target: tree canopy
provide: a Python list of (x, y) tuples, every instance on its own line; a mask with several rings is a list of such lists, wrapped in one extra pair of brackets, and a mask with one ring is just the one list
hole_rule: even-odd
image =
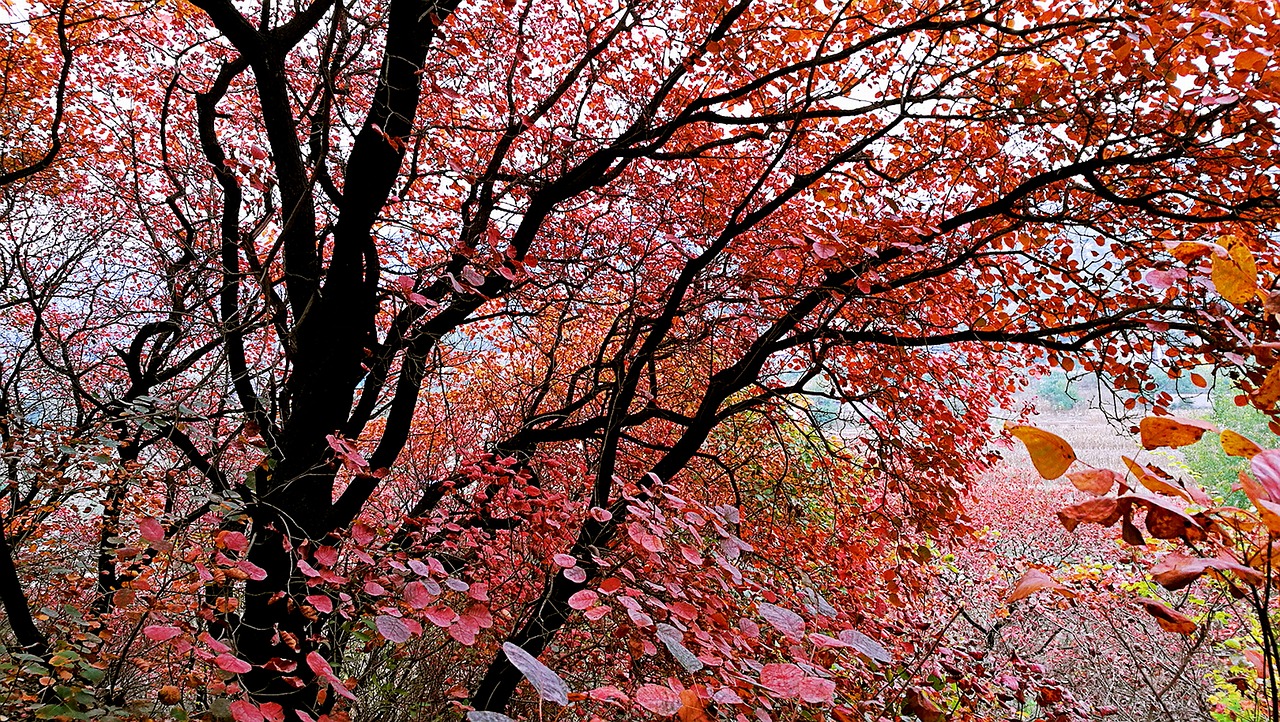
[[(1174, 400), (1151, 377), (1187, 377), (1202, 364), (1231, 368), (1268, 403), (1275, 307), (1270, 296), (1277, 203), (1280, 9), (1274, 2), (786, 2), (451, 0), (62, 2), (4, 6), (0, 91), (0, 418), (6, 479), (0, 509), (0, 595), (20, 662), (11, 673), (23, 710), (126, 718), (137, 698), (253, 721), (377, 713), (380, 677), (413, 692), (414, 714), (533, 715), (540, 699), (586, 717), (629, 706), (692, 720), (822, 709), (869, 715), (894, 642), (918, 633), (906, 611), (933, 543), (965, 529), (964, 488), (995, 461), (993, 421), (1017, 414), (1024, 371), (1050, 365), (1099, 377), (1127, 409), (1163, 415)], [(890, 699), (928, 720), (926, 700)]]

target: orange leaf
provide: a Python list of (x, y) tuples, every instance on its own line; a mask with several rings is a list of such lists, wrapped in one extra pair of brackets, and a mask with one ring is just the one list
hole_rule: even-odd
[(1050, 589), (1056, 591), (1065, 596), (1069, 596), (1069, 590), (1044, 572), (1038, 569), (1032, 568), (1027, 570), (1006, 601), (1012, 603), (1028, 597), (1035, 593)]
[(1182, 489), (1167, 482), (1157, 477), (1144, 467), (1128, 457), (1122, 456), (1123, 460), (1131, 473), (1136, 477), (1144, 487), (1153, 492), (1170, 496), (1178, 496), (1192, 502), (1190, 495)]
[(1181, 262), (1186, 263), (1192, 262), (1202, 257), (1209, 256), (1212, 252), (1212, 245), (1198, 242), (1170, 242), (1167, 246), (1170, 253)]
[(1256, 508), (1262, 521), (1273, 534), (1280, 534), (1280, 504), (1261, 498), (1253, 500)]
[(1239, 70), (1245, 70), (1262, 72), (1266, 67), (1268, 62), (1268, 57), (1259, 51), (1253, 50), (1247, 50), (1237, 55), (1234, 61), (1235, 68)]
[(1188, 617), (1170, 608), (1158, 600), (1142, 599), (1141, 603), (1148, 613), (1155, 617), (1160, 626), (1168, 631), (1186, 635), (1194, 633), (1197, 628), (1196, 624)]
[(1255, 405), (1264, 411), (1273, 408), (1280, 399), (1280, 363), (1276, 363), (1270, 370), (1254, 394), (1253, 400)]
[(1101, 496), (1107, 494), (1117, 482), (1123, 482), (1122, 477), (1116, 472), (1110, 469), (1090, 469), (1082, 471), (1069, 473), (1067, 477), (1078, 490)]
[(1242, 435), (1227, 429), (1221, 431), (1220, 441), (1224, 452), (1228, 455), (1250, 459), (1262, 451), (1261, 447)]
[(678, 715), (680, 722), (711, 722), (705, 710), (705, 706), (694, 689), (684, 689), (679, 695), (681, 705)]
[(1217, 427), (1210, 423), (1198, 420), (1173, 417), (1147, 417), (1142, 420), (1140, 426), (1140, 436), (1143, 447), (1149, 450), (1162, 447), (1176, 448), (1196, 443), (1206, 431), (1217, 431)]
[(1254, 297), (1257, 287), (1257, 270), (1253, 256), (1247, 245), (1237, 237), (1229, 235), (1221, 237), (1219, 241), (1226, 251), (1226, 257), (1215, 254), (1212, 260), (1211, 280), (1220, 295), (1229, 302), (1239, 305), (1247, 302)]
[(1076, 459), (1074, 451), (1065, 440), (1052, 433), (1031, 426), (1014, 426), (1009, 429), (1010, 433), (1021, 441), (1027, 448), (1036, 469), (1045, 479), (1055, 479), (1061, 476)]

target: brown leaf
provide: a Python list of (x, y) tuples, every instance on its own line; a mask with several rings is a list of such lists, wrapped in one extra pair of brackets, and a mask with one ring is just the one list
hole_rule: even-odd
[(1067, 588), (1039, 569), (1032, 568), (1027, 570), (1008, 598), (1006, 603), (1012, 603), (1028, 597), (1035, 593), (1046, 590), (1053, 590), (1065, 596), (1069, 596), (1070, 592)]
[(1010, 433), (1024, 443), (1038, 472), (1046, 479), (1055, 479), (1061, 476), (1075, 460), (1076, 456), (1071, 446), (1062, 438), (1049, 432), (1031, 426), (1014, 426), (1009, 428)]
[(1141, 532), (1132, 521), (1131, 514), (1127, 512), (1123, 515), (1122, 526), (1122, 537), (1123, 541), (1131, 546), (1146, 546), (1146, 541)]
[(1143, 448), (1149, 450), (1163, 447), (1176, 448), (1196, 443), (1206, 431), (1217, 431), (1217, 427), (1210, 423), (1198, 420), (1173, 417), (1145, 417), (1140, 424), (1140, 437)]
[(1107, 494), (1117, 482), (1123, 482), (1121, 475), (1110, 469), (1090, 469), (1071, 473), (1066, 476), (1078, 490), (1101, 496)]
[(1220, 440), (1223, 451), (1228, 455), (1250, 459), (1262, 451), (1261, 447), (1242, 435), (1228, 429), (1221, 430)]
[(1064, 508), (1058, 512), (1058, 517), (1065, 528), (1069, 531), (1073, 531), (1081, 523), (1097, 523), (1107, 527), (1114, 525), (1129, 507), (1129, 503), (1113, 497), (1092, 499)]
[(1168, 631), (1186, 635), (1194, 633), (1197, 628), (1196, 624), (1188, 617), (1157, 600), (1143, 599), (1139, 601), (1149, 614), (1156, 618), (1161, 627)]
[(1152, 567), (1151, 576), (1158, 583), (1170, 590), (1182, 589), (1210, 570), (1223, 571), (1230, 571), (1247, 583), (1255, 586), (1262, 583), (1264, 579), (1263, 575), (1256, 570), (1240, 564), (1234, 560), (1220, 557), (1210, 558), (1189, 557), (1175, 551), (1165, 557)]
[(1227, 251), (1226, 257), (1216, 254), (1212, 258), (1211, 280), (1220, 295), (1226, 300), (1234, 304), (1241, 305), (1254, 298), (1257, 287), (1257, 269), (1252, 253), (1246, 244), (1236, 236), (1227, 235), (1219, 238), (1219, 242)]
[(1190, 525), (1180, 516), (1157, 506), (1152, 506), (1148, 510), (1145, 522), (1148, 531), (1154, 538), (1168, 540), (1184, 538)]

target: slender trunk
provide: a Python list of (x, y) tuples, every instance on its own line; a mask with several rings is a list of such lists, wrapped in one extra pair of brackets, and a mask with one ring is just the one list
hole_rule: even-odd
[(25, 652), (47, 659), (51, 651), (47, 637), (37, 628), (14, 561), (11, 549), (5, 535), (4, 523), (0, 520), (0, 599), (10, 626), (19, 644)]

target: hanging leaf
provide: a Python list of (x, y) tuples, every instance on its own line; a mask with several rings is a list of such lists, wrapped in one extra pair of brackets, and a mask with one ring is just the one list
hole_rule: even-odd
[(570, 690), (561, 677), (523, 649), (509, 641), (503, 644), (504, 653), (513, 666), (522, 673), (538, 693), (542, 699), (564, 706), (569, 704), (568, 694)]
[(1220, 435), (1220, 442), (1223, 450), (1227, 455), (1251, 459), (1262, 451), (1261, 447), (1242, 435), (1228, 429), (1223, 429)]
[(389, 641), (398, 644), (402, 644), (410, 639), (410, 631), (403, 621), (399, 618), (387, 615), (381, 615), (375, 618), (375, 625), (381, 635)]
[(1100, 496), (1107, 494), (1118, 483), (1123, 483), (1123, 476), (1110, 469), (1090, 469), (1082, 471), (1067, 473), (1067, 478), (1078, 490)]
[(1112, 496), (1088, 500), (1068, 507), (1057, 512), (1057, 516), (1064, 527), (1069, 531), (1073, 531), (1081, 523), (1096, 523), (1106, 527), (1114, 525), (1124, 514), (1128, 509), (1130, 504)]
[(1076, 459), (1076, 455), (1068, 442), (1055, 434), (1030, 426), (1014, 426), (1009, 428), (1010, 433), (1025, 445), (1036, 469), (1044, 479), (1055, 479), (1061, 476)]
[(1210, 423), (1197, 420), (1171, 417), (1151, 417), (1143, 418), (1140, 424), (1140, 437), (1143, 448), (1150, 450), (1163, 447), (1176, 448), (1196, 443), (1206, 431), (1217, 431), (1217, 427)]
[(657, 623), (656, 628), (656, 636), (667, 648), (675, 659), (689, 672), (696, 672), (704, 668), (704, 663), (682, 644), (684, 635), (676, 628), (664, 623)]
[(668, 687), (651, 684), (647, 684), (640, 687), (635, 694), (635, 701), (641, 706), (653, 713), (662, 716), (671, 716), (676, 714), (680, 711), (682, 704), (679, 694)]
[(1188, 617), (1170, 608), (1160, 601), (1143, 598), (1140, 602), (1146, 611), (1154, 617), (1162, 628), (1169, 631), (1185, 635), (1193, 634), (1198, 626)]
[(1225, 255), (1215, 254), (1212, 259), (1211, 279), (1217, 291), (1225, 300), (1237, 305), (1243, 304), (1254, 298), (1257, 286), (1257, 269), (1252, 253), (1246, 244), (1237, 237), (1229, 235), (1219, 238), (1219, 242), (1226, 251)]
[(789, 639), (798, 640), (803, 639), (805, 628), (805, 621), (793, 611), (768, 603), (763, 602), (758, 605), (760, 615), (776, 629)]
[(1032, 568), (1027, 570), (1006, 601), (1012, 603), (1026, 598), (1038, 592), (1046, 590), (1053, 590), (1068, 597), (1070, 593), (1066, 587), (1039, 569)]
[(1226, 557), (1204, 558), (1191, 557), (1175, 552), (1167, 555), (1150, 569), (1153, 580), (1170, 590), (1179, 590), (1189, 585), (1209, 570), (1230, 571), (1245, 582), (1255, 586), (1260, 585), (1264, 580), (1263, 574)]

